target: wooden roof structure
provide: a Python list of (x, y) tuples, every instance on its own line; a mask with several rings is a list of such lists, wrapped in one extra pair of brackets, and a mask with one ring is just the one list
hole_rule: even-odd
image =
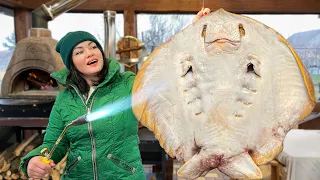
[[(128, 11), (143, 12), (195, 12), (199, 11), (202, 5), (202, 0), (88, 0), (88, 1), (77, 7), (72, 11), (91, 12), (102, 12), (105, 10)], [(213, 10), (223, 8), (228, 11), (238, 13), (316, 13), (320, 13), (320, 0), (205, 0), (205, 7), (209, 7)], [(3, 5), (15, 8), (25, 8), (31, 10), (36, 8), (50, 1), (51, 0), (1, 0), (0, 5)]]
[[(91, 12), (101, 13), (106, 10), (114, 10), (118, 12), (122, 12), (124, 15), (124, 31), (125, 35), (137, 36), (136, 25), (136, 13), (144, 13), (196, 13), (202, 8), (202, 0), (87, 0), (86, 2), (74, 8), (70, 12)], [(320, 14), (320, 0), (204, 0), (205, 6), (209, 8), (213, 11), (222, 8), (230, 12), (236, 13), (259, 14)], [(52, 0), (0, 0), (0, 5), (14, 9), (14, 15), (16, 39), (17, 42), (26, 37), (31, 26), (31, 11)]]

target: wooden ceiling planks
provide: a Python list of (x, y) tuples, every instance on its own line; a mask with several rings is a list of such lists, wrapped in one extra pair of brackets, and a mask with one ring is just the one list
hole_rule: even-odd
[[(105, 10), (114, 10), (119, 11), (132, 10), (136, 12), (158, 12), (162, 13), (169, 12), (195, 12), (199, 11), (202, 5), (202, 0), (89, 0), (71, 11), (77, 12), (102, 12)], [(320, 0), (205, 0), (205, 7), (208, 7), (213, 10), (223, 8), (228, 11), (236, 13), (281, 13), (292, 14), (313, 13), (320, 14)], [(43, 4), (51, 1), (49, 0), (0, 0), (0, 5), (3, 5), (13, 7), (23, 7), (31, 10), (36, 8)]]

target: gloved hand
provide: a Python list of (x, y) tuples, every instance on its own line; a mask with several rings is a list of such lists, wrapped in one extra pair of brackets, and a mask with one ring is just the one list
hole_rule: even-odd
[(202, 8), (197, 14), (194, 18), (193, 21), (194, 22), (201, 18), (202, 17), (210, 13), (212, 11), (208, 8)]

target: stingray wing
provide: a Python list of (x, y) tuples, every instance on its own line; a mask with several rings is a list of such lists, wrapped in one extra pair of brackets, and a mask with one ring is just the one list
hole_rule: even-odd
[(163, 71), (164, 69), (168, 69), (165, 62), (156, 61), (159, 56), (150, 56), (139, 71), (135, 80), (132, 91), (133, 95), (133, 111), (138, 120), (146, 127), (153, 132), (155, 136), (159, 141), (160, 144), (171, 157), (175, 157), (182, 152), (183, 141), (182, 137), (186, 137), (181, 134), (188, 132), (181, 129), (184, 127), (179, 127), (179, 125), (189, 122), (182, 122), (186, 120), (181, 117), (182, 110), (179, 106), (178, 101), (179, 96), (175, 90), (176, 87), (172, 86), (173, 80), (167, 77), (173, 77), (173, 72), (169, 70)]

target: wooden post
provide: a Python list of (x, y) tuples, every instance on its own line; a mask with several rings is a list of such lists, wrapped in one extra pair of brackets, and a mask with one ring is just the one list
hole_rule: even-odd
[[(14, 17), (15, 35), (16, 43), (23, 39), (28, 37), (28, 33), (30, 28), (31, 28), (31, 13), (28, 9), (24, 8), (14, 8)], [(24, 130), (23, 135), (24, 138), (29, 138), (29, 137), (38, 132), (35, 130)]]
[(136, 19), (136, 15), (134, 10), (125, 10), (124, 13), (124, 32), (125, 36), (132, 36), (136, 37), (137, 35), (137, 30), (136, 25), (137, 27)]
[(28, 32), (31, 27), (31, 13), (28, 9), (22, 8), (14, 8), (14, 18), (15, 34), (16, 42), (19, 42), (20, 40), (25, 38), (28, 37)]
[[(132, 36), (137, 37), (137, 28), (136, 15), (134, 10), (125, 10), (124, 13), (124, 32), (125, 36)], [(135, 65), (131, 67), (125, 67), (125, 71), (133, 71), (131, 72), (137, 73), (138, 71), (138, 67), (139, 66)]]

